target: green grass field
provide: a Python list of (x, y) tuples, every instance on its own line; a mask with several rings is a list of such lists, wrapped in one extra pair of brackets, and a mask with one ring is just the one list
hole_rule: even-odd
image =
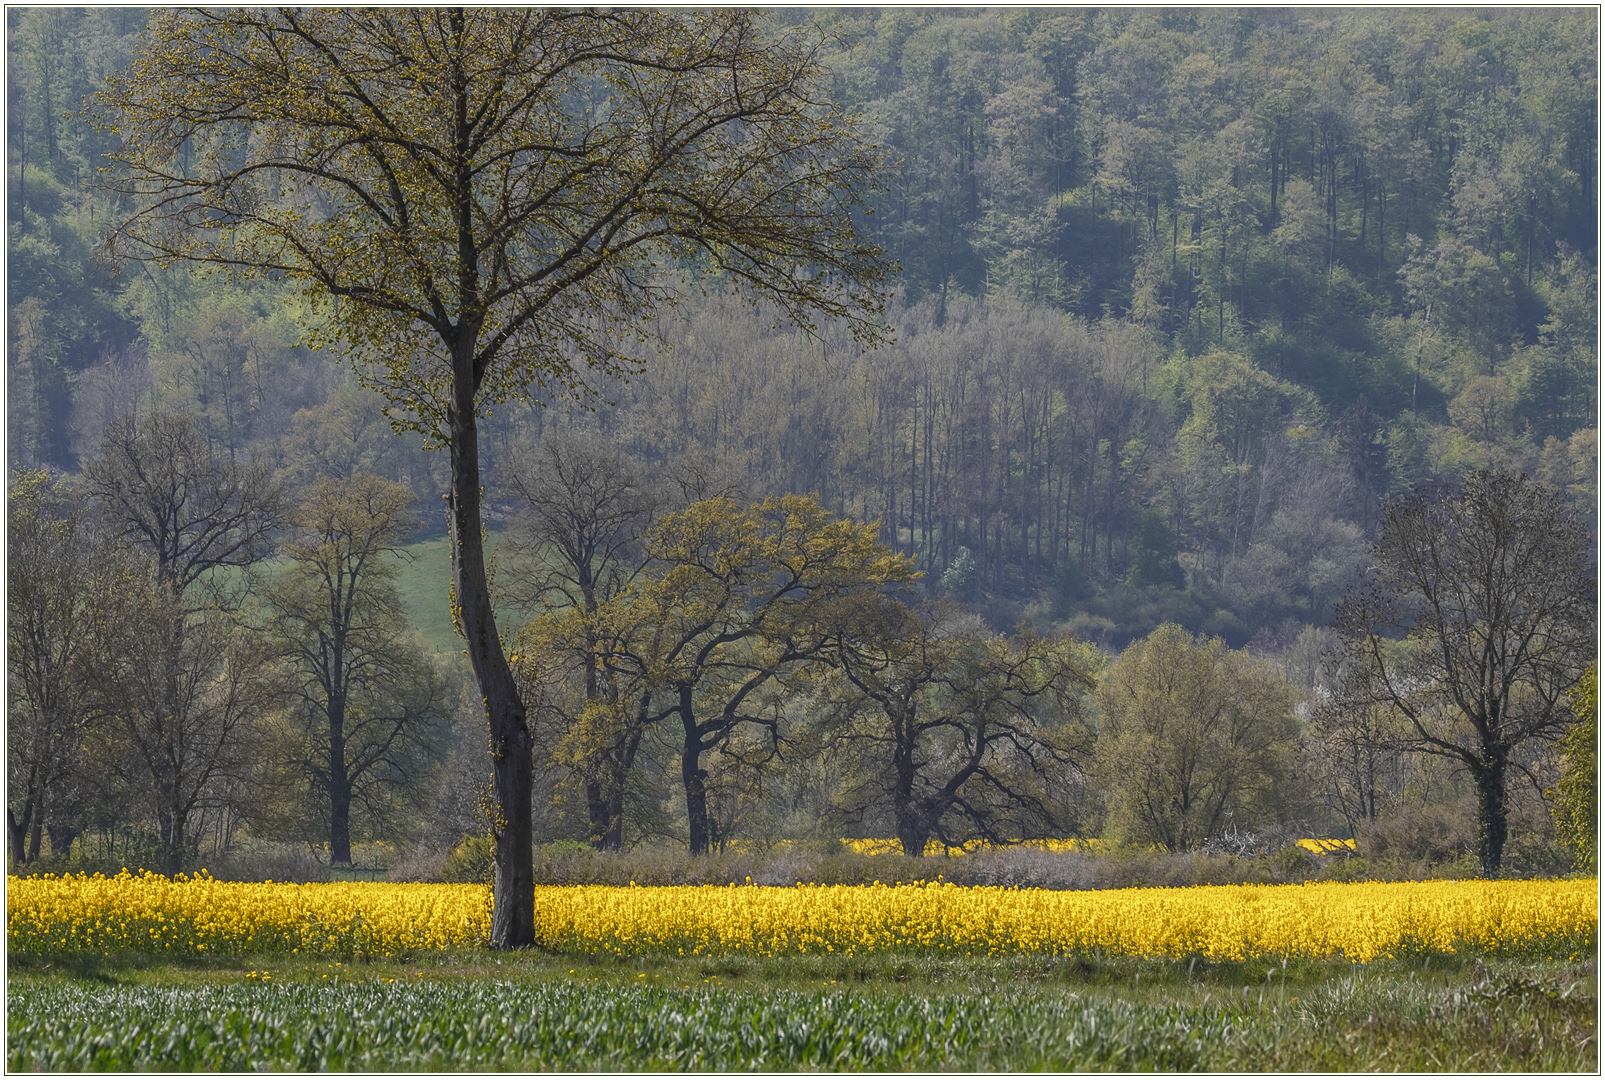
[[(450, 601), (451, 564), (449, 539), (444, 535), (407, 544), (397, 562), (397, 587), (409, 620), (418, 631), (425, 648), (432, 652), (455, 655), (462, 651), (462, 643), (452, 624)], [(487, 535), (487, 556), (493, 558), (500, 531), (489, 531)], [(522, 617), (514, 613), (514, 622), (503, 626), (504, 630), (514, 628)], [(268, 563), (269, 574), (281, 561), (276, 559)]]
[(363, 964), (319, 958), (222, 959), (176, 965), (136, 956), (49, 962), (12, 957), (7, 989), (10, 1070), (667, 1070), (819, 1070), (1598, 1071), (1596, 965), (1427, 958), (1371, 963), (1213, 964), (1164, 961), (997, 958), (612, 959), (469, 951)]
[(399, 561), (397, 587), (409, 618), (417, 629), (426, 648), (433, 652), (454, 654), (462, 650), (462, 643), (452, 625), (449, 596), (451, 575), (449, 538), (443, 536), (410, 544), (405, 548), (406, 556)]

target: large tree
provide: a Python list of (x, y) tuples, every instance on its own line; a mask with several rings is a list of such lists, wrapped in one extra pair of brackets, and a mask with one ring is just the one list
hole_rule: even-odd
[(190, 829), (195, 814), (220, 805), (219, 786), (238, 777), (250, 728), (270, 701), (257, 651), (240, 629), (238, 605), (249, 579), (240, 573), (271, 554), (271, 534), (282, 522), (283, 493), (262, 462), (236, 460), (208, 443), (193, 419), (183, 414), (156, 412), (125, 416), (107, 426), (97, 454), (85, 463), (84, 480), (106, 533), (131, 543), (96, 602), (95, 709), (121, 737), (119, 763), (133, 785), (148, 792), (163, 839), (167, 873), (182, 871), (195, 841)]
[(395, 583), (398, 551), (413, 522), (407, 509), (414, 496), (406, 487), (363, 473), (343, 480), (324, 479), (314, 484), (292, 516), (297, 531), (284, 544), (288, 564), (266, 591), (273, 615), (269, 639), (291, 674), (292, 768), (310, 783), (327, 816), (320, 815), (332, 863), (350, 864), (354, 809), (366, 814), (370, 828), (416, 787), (437, 749), (433, 736), (450, 721), (447, 682), (427, 659), (408, 621)]
[(829, 623), (827, 656), (848, 685), (836, 738), (868, 748), (873, 772), (851, 796), (857, 814), (889, 806), (904, 854), (921, 857), (932, 837), (952, 846), (975, 838), (1001, 843), (1052, 836), (1067, 825), (1052, 796), (1053, 779), (1077, 772), (1091, 746), (1081, 707), (1095, 661), (1091, 649), (1068, 638), (1023, 633), (1011, 639), (987, 631), (977, 618), (949, 605), (916, 612), (891, 597), (873, 595), (865, 603), (838, 605)]
[(778, 749), (778, 719), (761, 705), (767, 693), (803, 666), (821, 657), (829, 642), (830, 610), (847, 598), (909, 582), (914, 575), (910, 561), (879, 543), (877, 523), (855, 523), (826, 512), (813, 497), (788, 495), (741, 508), (729, 498), (704, 499), (660, 518), (645, 532), (646, 569), (629, 587), (592, 612), (579, 605), (534, 620), (523, 639), (528, 649), (525, 669), (532, 682), (550, 681), (561, 666), (553, 657), (595, 650), (594, 668), (611, 693), (587, 700), (585, 713), (570, 719), (575, 741), (610, 769), (613, 828), (622, 805), (622, 783), (645, 730), (656, 723), (678, 719), (682, 785), (686, 800), (690, 852), (705, 854), (715, 839), (709, 825), (706, 758), (709, 753), (737, 754), (737, 733), (754, 726), (765, 730), (768, 752)]
[(794, 320), (844, 316), (871, 337), (881, 305), (879, 251), (856, 240), (851, 216), (880, 157), (818, 90), (820, 39), (805, 30), (766, 33), (750, 12), (519, 9), (284, 9), (155, 11), (144, 48), (98, 99), (107, 122), (121, 133), (116, 184), (138, 203), (116, 238), (131, 256), (184, 260), (241, 274), (279, 275), (302, 286), (314, 316), (309, 340), (344, 347), (390, 401), (396, 421), (449, 448), (454, 600), (491, 727), (496, 861), (492, 945), (512, 948), (534, 941), (531, 743), (527, 717), (491, 610), (481, 532), (479, 415), (483, 405), (521, 397), (531, 385), (578, 385), (587, 366), (617, 370), (673, 291), (672, 272), (711, 275), (770, 297)]
[(1292, 765), (1295, 731), (1293, 687), (1277, 672), (1242, 651), (1229, 650), (1219, 637), (1200, 641), (1176, 624), (1166, 624), (1132, 645), (1114, 663), (1099, 684), (1100, 726), (1096, 765), (1109, 802), (1111, 831), (1128, 839), (1156, 842), (1171, 851), (1184, 851), (1275, 804)]
[(1386, 506), (1368, 570), (1338, 608), (1337, 623), (1367, 679), (1355, 681), (1358, 706), (1381, 700), (1404, 716), (1411, 750), (1445, 757), (1468, 772), (1477, 788), (1481, 870), (1488, 877), (1499, 872), (1507, 833), (1506, 787), (1511, 772), (1528, 772), (1524, 756), (1539, 743), (1559, 738), (1573, 718), (1568, 697), (1595, 655), (1597, 598), (1592, 544), (1558, 492), (1521, 474), (1482, 472), (1469, 477), (1460, 491), (1436, 484)]
[(110, 747), (111, 771), (146, 800), (157, 822), (164, 853), (164, 872), (173, 875), (192, 867), (201, 833), (197, 826), (208, 813), (225, 812), (256, 756), (253, 744), (256, 724), (276, 703), (278, 688), (269, 676), (264, 649), (233, 613), (212, 606), (189, 611), (176, 597), (151, 560), (132, 556), (120, 561), (117, 575), (96, 599), (94, 638), (98, 648), (92, 688), (95, 714)]

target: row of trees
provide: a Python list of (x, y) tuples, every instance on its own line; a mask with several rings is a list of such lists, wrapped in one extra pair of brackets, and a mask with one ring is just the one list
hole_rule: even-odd
[[(353, 806), (362, 808), (369, 834), (418, 809), (455, 698), (453, 685), (422, 652), (395, 593), (392, 552), (410, 530), (408, 490), (373, 476), (319, 483), (295, 506), (262, 469), (211, 452), (189, 416), (159, 413), (114, 424), (78, 482), (52, 481), (45, 472), (14, 472), (8, 493), (8, 766), (12, 797), (8, 810), (14, 860), (38, 858), (41, 829), (50, 828), (52, 851), (64, 855), (81, 830), (141, 820), (155, 823), (167, 873), (186, 868), (207, 830), (224, 846), (244, 819), (264, 834), (327, 842), (333, 861), (350, 862)], [(283, 559), (268, 579), (259, 579), (263, 561), (282, 547)], [(277, 785), (289, 799), (263, 799)]]
[[(509, 658), (532, 716), (533, 760), (546, 799), (531, 806), (531, 829), (615, 850), (652, 835), (679, 835), (694, 853), (762, 836), (894, 835), (911, 855), (934, 839), (949, 844), (1094, 834), (1182, 851), (1269, 823), (1365, 832), (1407, 796), (1424, 755), (1447, 759), (1475, 788), (1481, 867), (1497, 873), (1507, 844), (1512, 783), (1544, 788), (1559, 768), (1550, 746), (1588, 709), (1572, 700), (1593, 652), (1594, 598), (1590, 541), (1554, 490), (1513, 474), (1478, 474), (1459, 491), (1436, 487), (1387, 506), (1370, 568), (1340, 606), (1333, 634), (1275, 659), (1165, 624), (1112, 659), (1067, 635), (993, 632), (952, 595), (919, 603), (913, 561), (880, 543), (875, 526), (840, 518), (798, 495), (743, 504), (698, 469), (653, 479), (615, 446), (589, 436), (551, 436), (523, 460), (521, 509), (498, 551), (498, 603), (540, 612), (519, 630)], [(311, 841), (349, 863), (353, 838), (406, 837), (440, 799), (456, 686), (448, 668), (422, 654), (394, 589), (409, 492), (375, 476), (321, 481), (293, 508), (261, 470), (209, 453), (191, 419), (156, 413), (112, 427), (76, 484), (21, 471), (9, 490), (8, 714), (9, 840), (16, 864), (67, 852), (82, 830), (144, 820), (160, 839), (169, 873), (192, 865), (204, 831), (221, 850), (239, 833)], [(1556, 793), (1564, 823), (1586, 811), (1593, 789), (1574, 767)]]
[[(1515, 772), (1543, 786), (1548, 747), (1574, 719), (1567, 697), (1593, 656), (1595, 610), (1592, 542), (1558, 491), (1514, 473), (1476, 473), (1460, 490), (1432, 485), (1383, 507), (1381, 534), (1364, 573), (1351, 575), (1333, 629), (1285, 652), (1283, 671), (1168, 624), (1132, 645), (1104, 673), (1102, 656), (1063, 636), (996, 635), (953, 605), (912, 609), (883, 588), (910, 579), (911, 561), (873, 543), (871, 527), (828, 522), (808, 500), (769, 500), (746, 511), (724, 496), (657, 519), (641, 473), (618, 449), (591, 437), (549, 438), (522, 489), (531, 496), (508, 545), (515, 574), (563, 602), (525, 627), (517, 659), (560, 762), (583, 775), (593, 843), (617, 847), (631, 769), (649, 727), (676, 718), (693, 851), (707, 846), (704, 752), (719, 756), (732, 802), (761, 787), (764, 768), (790, 745), (832, 755), (848, 745), (871, 753), (830, 758), (848, 783), (842, 806), (892, 808), (881, 820), (915, 853), (931, 834), (1018, 838), (1087, 827), (1089, 777), (1109, 832), (1187, 850), (1235, 819), (1309, 814), (1313, 806), (1286, 786), (1310, 784), (1351, 833), (1367, 827), (1395, 802), (1411, 778), (1403, 760), (1421, 754), (1447, 758), (1476, 787), (1482, 868), (1497, 871), (1507, 835), (1506, 791)], [(950, 575), (939, 591), (950, 605), (963, 584)], [(1307, 724), (1293, 718), (1301, 698)]]

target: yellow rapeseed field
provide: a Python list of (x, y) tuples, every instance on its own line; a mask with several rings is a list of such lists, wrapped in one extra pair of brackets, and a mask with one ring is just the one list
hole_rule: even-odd
[(133, 948), (193, 955), (253, 952), (333, 952), (377, 955), (482, 944), (490, 925), (490, 891), (482, 885), (398, 885), (360, 882), (299, 884), (222, 882), (202, 873), (172, 879), (146, 872), (131, 876), (126, 870), (115, 877), (86, 876), (7, 878), (8, 941), (10, 949), (90, 951)]
[[(1342, 958), (1360, 962), (1422, 950), (1573, 955), (1592, 950), (1597, 939), (1598, 887), (1596, 880), (1358, 883), (1073, 891), (964, 887), (940, 883), (852, 886), (539, 887), (535, 902), (542, 944), (556, 950), (624, 955), (784, 955), (924, 951), (963, 955), (1092, 953), (1236, 960), (1289, 957)], [(234, 955), (255, 951), (382, 955), (483, 944), (489, 926), (490, 894), (484, 886), (365, 883), (291, 885), (219, 882), (204, 875), (171, 881), (157, 875), (8, 879), (8, 940), (12, 951), (99, 951), (135, 947), (193, 955)]]

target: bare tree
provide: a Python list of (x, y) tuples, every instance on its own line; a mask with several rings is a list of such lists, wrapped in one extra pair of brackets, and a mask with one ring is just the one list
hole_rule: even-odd
[(226, 778), (238, 779), (247, 731), (269, 702), (262, 655), (236, 615), (240, 581), (214, 572), (224, 568), (247, 569), (271, 553), (271, 533), (282, 521), (282, 492), (262, 464), (237, 461), (208, 447), (191, 417), (155, 411), (114, 421), (105, 432), (98, 455), (84, 465), (86, 485), (108, 530), (135, 543), (101, 600), (96, 683), (97, 710), (125, 740), (128, 780), (148, 794), (161, 832), (167, 872), (183, 870), (194, 838), (189, 828), (193, 813), (218, 803), (218, 785)]
[(876, 596), (863, 604), (838, 606), (828, 655), (855, 694), (843, 699), (848, 717), (835, 738), (868, 747), (875, 756), (872, 777), (859, 789), (859, 813), (873, 803), (889, 803), (904, 854), (922, 856), (931, 837), (950, 845), (979, 837), (997, 843), (1044, 837), (1065, 825), (1050, 800), (1051, 775), (1075, 767), (1091, 748), (1079, 707), (1083, 692), (1091, 687), (1087, 658), (1068, 638), (1023, 634), (1011, 640), (988, 632), (972, 615), (967, 621), (955, 608), (940, 607), (917, 612), (890, 598)]
[(613, 443), (594, 433), (569, 430), (549, 433), (529, 453), (514, 460), (505, 468), (507, 483), (523, 505), (500, 549), (505, 563), (516, 560), (497, 591), (525, 607), (547, 604), (577, 606), (592, 611), (622, 590), (642, 565), (641, 537), (652, 520), (658, 501), (645, 483), (638, 465)]
[(1409, 777), (1403, 716), (1372, 685), (1356, 685), (1356, 680), (1371, 680), (1372, 673), (1350, 662), (1340, 665), (1330, 686), (1321, 686), (1310, 719), (1311, 752), (1310, 773), (1322, 799), (1340, 815), (1353, 837), (1374, 823), (1400, 793)]
[(1560, 736), (1572, 718), (1567, 697), (1596, 653), (1596, 584), (1590, 540), (1556, 491), (1523, 475), (1481, 472), (1469, 477), (1461, 491), (1432, 485), (1383, 508), (1380, 538), (1371, 551), (1371, 564), (1339, 607), (1336, 622), (1365, 678), (1354, 682), (1359, 707), (1376, 700), (1397, 709), (1407, 723), (1409, 749), (1448, 758), (1469, 772), (1478, 792), (1479, 855), (1484, 876), (1498, 873), (1507, 836), (1507, 782), (1512, 771), (1533, 777), (1521, 754)]
[(157, 570), (148, 563), (128, 558), (98, 604), (96, 639), (100, 649), (95, 665), (94, 693), (97, 716), (120, 751), (112, 756), (128, 786), (142, 793), (154, 813), (164, 850), (164, 873), (175, 874), (188, 868), (199, 838), (192, 827), (198, 813), (221, 808), (253, 762), (248, 741), (255, 721), (273, 705), (277, 690), (255, 635), (244, 632), (233, 614), (213, 608), (187, 611)]
[(18, 866), (39, 858), (42, 831), (50, 827), (54, 853), (64, 854), (76, 831), (73, 809), (91, 783), (83, 751), (91, 710), (95, 641), (94, 606), (109, 565), (103, 545), (96, 544), (81, 510), (71, 508), (45, 472), (20, 471), (13, 473), (7, 499), (7, 822), (12, 862)]
[(148, 551), (154, 560), (157, 577), (179, 598), (210, 572), (219, 567), (246, 568), (271, 554), (271, 533), (283, 523), (283, 491), (271, 478), (266, 462), (241, 462), (211, 449), (193, 419), (185, 414), (156, 411), (141, 415), (127, 414), (107, 425), (97, 455), (83, 466), (88, 493), (99, 505), (100, 515), (126, 538)]
[(564, 652), (574, 662), (581, 690), (574, 707), (566, 707), (549, 668), (535, 694), (564, 730), (558, 755), (578, 773), (584, 785), (592, 843), (604, 851), (621, 847), (625, 787), (640, 745), (641, 726), (620, 721), (629, 696), (602, 662), (600, 644), (601, 624), (594, 618), (600, 606), (614, 599), (634, 578), (645, 561), (642, 536), (652, 519), (657, 500), (644, 483), (636, 464), (598, 434), (562, 430), (545, 435), (532, 452), (508, 467), (510, 485), (524, 505), (501, 549), (504, 566), (498, 593), (526, 606), (570, 607), (587, 615), (574, 624), (579, 635)]
[(450, 711), (447, 682), (424, 657), (395, 587), (397, 552), (412, 523), (406, 508), (414, 496), (407, 488), (373, 476), (359, 475), (337, 481), (326, 479), (315, 483), (294, 514), (295, 533), (284, 545), (289, 564), (268, 588), (272, 645), (291, 673), (293, 742), (287, 749), (296, 770), (310, 783), (323, 809), (331, 863), (350, 864), (354, 809), (364, 812), (370, 829), (388, 819), (393, 805), (406, 805), (436, 754), (437, 731), (445, 726)]

